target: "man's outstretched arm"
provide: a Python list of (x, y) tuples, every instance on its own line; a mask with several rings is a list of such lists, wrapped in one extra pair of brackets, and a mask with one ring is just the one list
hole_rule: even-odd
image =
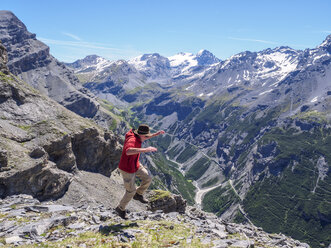
[(128, 148), (126, 152), (126, 155), (130, 156), (131, 155), (135, 155), (140, 153), (155, 152), (157, 151), (157, 148), (153, 147), (149, 147), (145, 148)]
[(146, 140), (157, 136), (165, 133), (165, 131), (161, 130), (162, 131), (157, 131), (159, 132), (153, 133), (149, 138), (148, 136)]

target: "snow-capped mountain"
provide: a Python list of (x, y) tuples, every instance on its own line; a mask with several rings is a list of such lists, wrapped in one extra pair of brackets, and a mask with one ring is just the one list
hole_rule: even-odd
[[(191, 53), (179, 53), (173, 56), (165, 57), (157, 53), (149, 54), (145, 54), (124, 62), (123, 60), (117, 61), (109, 61), (101, 57), (94, 55), (87, 56), (84, 59), (78, 60), (73, 63), (67, 63), (66, 65), (74, 69), (74, 72), (82, 77), (84, 82), (91, 81), (95, 81), (97, 76), (99, 80), (101, 75), (107, 76), (107, 71), (116, 64), (117, 66), (121, 64), (127, 66), (131, 66), (131, 73), (136, 74), (138, 73), (139, 80), (147, 82), (157, 82), (162, 84), (166, 83), (166, 84), (170, 83), (174, 80), (179, 79), (189, 78), (192, 76), (196, 76), (197, 73), (208, 69), (211, 67), (215, 67), (220, 61), (213, 54), (206, 50), (201, 50), (195, 55)], [(112, 75), (117, 72), (111, 71)]]
[(81, 73), (93, 71), (100, 72), (102, 71), (102, 69), (110, 65), (111, 63), (110, 61), (106, 59), (96, 55), (89, 55), (82, 59), (78, 60), (72, 63), (66, 63), (67, 66), (74, 68), (74, 72), (77, 73)]
[(144, 74), (147, 79), (152, 80), (156, 80), (158, 79), (162, 81), (163, 78), (167, 79), (172, 76), (171, 75), (171, 69), (169, 61), (167, 58), (162, 56), (157, 53), (152, 53), (154, 54), (145, 54), (132, 59), (128, 61), (128, 63)]
[(187, 90), (192, 91), (201, 96), (210, 96), (216, 94), (221, 91), (228, 88), (231, 90), (238, 86), (253, 87), (260, 91), (257, 93), (262, 95), (277, 88), (279, 82), (287, 76), (291, 72), (295, 70), (299, 62), (299, 58), (303, 51), (297, 51), (288, 47), (280, 47), (273, 49), (268, 49), (257, 53), (247, 52), (240, 53), (231, 57), (228, 59), (217, 64), (216, 68), (213, 70), (206, 70), (201, 77), (191, 82), (186, 88)]

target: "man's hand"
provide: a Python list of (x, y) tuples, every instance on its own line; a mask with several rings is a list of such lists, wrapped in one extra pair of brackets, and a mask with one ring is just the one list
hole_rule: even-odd
[(154, 136), (157, 136), (165, 133), (166, 132), (162, 130), (157, 132), (156, 132)]
[(156, 152), (157, 150), (157, 148), (153, 147), (149, 146), (151, 147), (147, 147), (146, 150), (146, 152)]

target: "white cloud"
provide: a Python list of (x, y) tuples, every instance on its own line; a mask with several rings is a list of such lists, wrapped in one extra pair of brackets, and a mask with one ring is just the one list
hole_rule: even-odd
[(77, 36), (73, 34), (65, 32), (62, 32), (62, 34), (63, 34), (74, 39), (74, 40), (81, 41), (81, 40), (82, 39)]
[(57, 40), (40, 37), (38, 37), (39, 40), (47, 44), (59, 45), (64, 46), (69, 46), (78, 47), (95, 49), (110, 50), (118, 51), (122, 49), (120, 49), (112, 47), (106, 44), (95, 43), (93, 42), (75, 41), (69, 41)]
[(278, 43), (270, 41), (255, 39), (245, 38), (229, 37), (228, 38), (228, 39), (235, 40), (245, 41), (249, 41), (261, 43), (272, 44), (278, 44)]
[(87, 55), (96, 54), (110, 60), (126, 59), (130, 59), (139, 55), (144, 53), (135, 49), (131, 46), (121, 46), (117, 47), (111, 44), (99, 43), (95, 42), (75, 41), (69, 41), (50, 39), (42, 37), (36, 37), (41, 41), (51, 47), (51, 52), (53, 56), (62, 61), (68, 62), (83, 58)]

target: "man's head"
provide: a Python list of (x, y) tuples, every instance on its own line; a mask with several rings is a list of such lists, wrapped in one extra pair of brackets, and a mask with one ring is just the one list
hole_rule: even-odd
[(138, 128), (139, 129), (132, 131), (139, 136), (142, 141), (143, 141), (151, 137), (153, 135), (150, 132), (149, 126), (145, 124), (141, 124)]

